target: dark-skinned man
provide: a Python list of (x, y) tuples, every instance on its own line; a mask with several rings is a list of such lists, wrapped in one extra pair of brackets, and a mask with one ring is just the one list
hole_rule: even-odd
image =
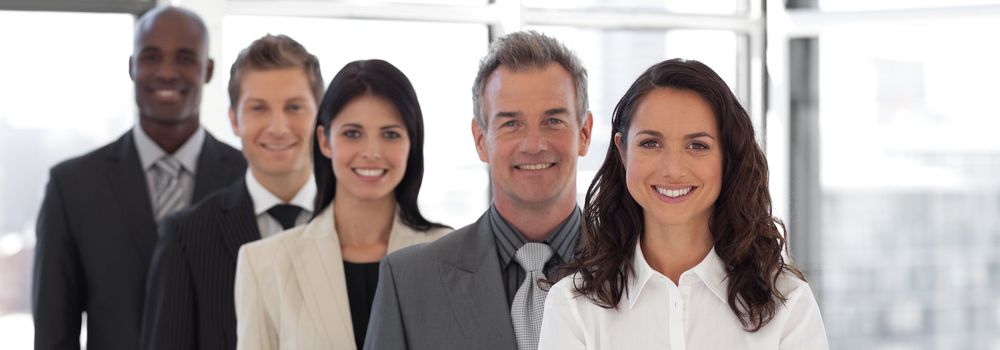
[(201, 19), (189, 10), (173, 7), (156, 7), (145, 14), (136, 22), (133, 54), (129, 60), (129, 74), (134, 83), (139, 118), (136, 125), (117, 140), (90, 153), (63, 162), (52, 168), (36, 229), (37, 241), (33, 274), (32, 303), (35, 331), (35, 349), (79, 349), (82, 314), (86, 314), (88, 349), (137, 349), (147, 270), (157, 238), (157, 223), (166, 216), (235, 181), (244, 174), (246, 164), (240, 152), (216, 140), (201, 127), (199, 117), (202, 86), (212, 78), (213, 62), (208, 57), (207, 29)]

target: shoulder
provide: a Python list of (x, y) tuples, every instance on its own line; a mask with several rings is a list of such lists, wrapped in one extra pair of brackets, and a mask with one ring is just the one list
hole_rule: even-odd
[(98, 166), (107, 161), (107, 159), (115, 154), (116, 150), (124, 145), (124, 138), (128, 135), (123, 135), (121, 138), (90, 152), (63, 161), (52, 167), (51, 174), (54, 177), (71, 176), (78, 176), (96, 170)]
[(202, 235), (216, 233), (212, 230), (208, 230), (206, 226), (210, 223), (214, 222), (220, 213), (222, 207), (230, 194), (230, 189), (228, 188), (214, 192), (191, 206), (183, 209), (167, 217), (160, 223), (161, 229), (165, 238), (172, 238), (179, 239), (186, 235)]
[(287, 256), (288, 247), (297, 242), (304, 239), (303, 235), (308, 224), (306, 225), (301, 225), (266, 238), (251, 242), (242, 245), (240, 250), (241, 254), (275, 256)]
[(820, 311), (817, 301), (809, 284), (795, 275), (784, 270), (779, 277), (775, 286), (785, 299), (777, 305), (784, 319), (789, 320), (797, 320), (810, 315), (818, 315)]
[(242, 152), (226, 143), (217, 139), (206, 130), (205, 141), (204, 147), (209, 147), (215, 149), (222, 154), (229, 156), (235, 156), (243, 160)]
[(609, 313), (614, 313), (613, 309), (609, 309), (603, 308), (594, 303), (585, 295), (580, 294), (576, 287), (583, 281), (578, 273), (562, 279), (552, 286), (548, 292), (545, 303), (545, 314), (562, 315), (563, 321), (573, 320), (576, 322), (583, 322), (587, 320), (593, 321)]
[(579, 293), (576, 287), (582, 283), (582, 278), (579, 273), (575, 273), (563, 278), (553, 285), (549, 291), (550, 296), (558, 299), (562, 299), (567, 301), (572, 300), (580, 300), (587, 301), (588, 299)]
[(813, 297), (811, 289), (808, 283), (792, 273), (787, 271), (782, 271), (777, 280), (775, 286), (781, 294), (790, 302), (794, 300), (798, 300), (804, 297), (812, 298)]
[(468, 244), (476, 233), (476, 224), (474, 224), (449, 232), (448, 228), (437, 228), (426, 231), (428, 238), (426, 242), (415, 244), (391, 253), (386, 256), (385, 260), (391, 264), (396, 265), (406, 265), (410, 263), (424, 262), (442, 259), (449, 256), (454, 255), (457, 250), (469, 248)]

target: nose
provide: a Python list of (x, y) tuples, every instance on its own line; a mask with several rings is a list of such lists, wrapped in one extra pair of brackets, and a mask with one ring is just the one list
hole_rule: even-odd
[(288, 119), (283, 110), (278, 109), (272, 113), (272, 114), (266, 130), (268, 133), (275, 134), (284, 134), (290, 132), (290, 128)]
[(361, 154), (362, 159), (369, 160), (379, 160), (381, 157), (381, 144), (380, 140), (376, 137), (368, 137), (368, 141), (366, 142)]
[(178, 67), (174, 61), (168, 59), (164, 59), (159, 65), (156, 71), (156, 78), (161, 80), (172, 81), (179, 79)]
[(525, 135), (521, 140), (519, 147), (520, 151), (525, 153), (532, 154), (540, 153), (548, 149), (548, 140), (539, 128), (528, 128)]
[(668, 179), (680, 179), (685, 177), (687, 172), (687, 158), (682, 150), (678, 149), (666, 149), (663, 153), (660, 160), (661, 162), (660, 175)]

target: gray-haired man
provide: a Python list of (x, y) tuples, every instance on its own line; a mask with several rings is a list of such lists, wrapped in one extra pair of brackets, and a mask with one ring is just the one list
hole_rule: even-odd
[(530, 31), (513, 33), (496, 41), (482, 62), (473, 87), (475, 117), (471, 125), (477, 151), (481, 160), (489, 164), (494, 203), (477, 222), (458, 230), (433, 243), (399, 251), (383, 259), (365, 349), (536, 349), (545, 293), (534, 282), (560, 263), (571, 259), (578, 239), (581, 215), (576, 203), (576, 160), (587, 152), (591, 137), (592, 117), (587, 109), (586, 72), (575, 55), (555, 39)]

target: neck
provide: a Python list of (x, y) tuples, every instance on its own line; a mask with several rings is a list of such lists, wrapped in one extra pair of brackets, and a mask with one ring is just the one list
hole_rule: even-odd
[(178, 150), (197, 130), (200, 124), (197, 117), (189, 118), (182, 122), (178, 123), (159, 123), (147, 117), (140, 117), (140, 126), (147, 135), (166, 153), (172, 154)]
[(665, 275), (677, 284), (682, 273), (689, 270), (699, 264), (710, 251), (714, 245), (714, 241), (710, 231), (707, 219), (680, 224), (663, 224), (651, 219), (647, 212), (645, 220), (645, 229), (641, 241), (642, 252), (648, 263), (653, 269)]
[(374, 200), (363, 200), (346, 195), (339, 188), (336, 193), (340, 194), (333, 202), (335, 221), (334, 225), (342, 247), (353, 246), (383, 245), (387, 243), (395, 216), (396, 202), (392, 195)]
[(499, 196), (495, 196), (494, 204), (502, 217), (522, 234), (528, 242), (542, 242), (572, 213), (576, 206), (575, 197), (571, 195), (559, 200), (553, 205), (549, 204), (545, 205), (516, 204)]
[(299, 192), (306, 184), (311, 174), (311, 169), (307, 168), (302, 169), (292, 174), (284, 175), (271, 175), (255, 171), (251, 167), (251, 174), (263, 187), (280, 199), (285, 203), (289, 203)]

